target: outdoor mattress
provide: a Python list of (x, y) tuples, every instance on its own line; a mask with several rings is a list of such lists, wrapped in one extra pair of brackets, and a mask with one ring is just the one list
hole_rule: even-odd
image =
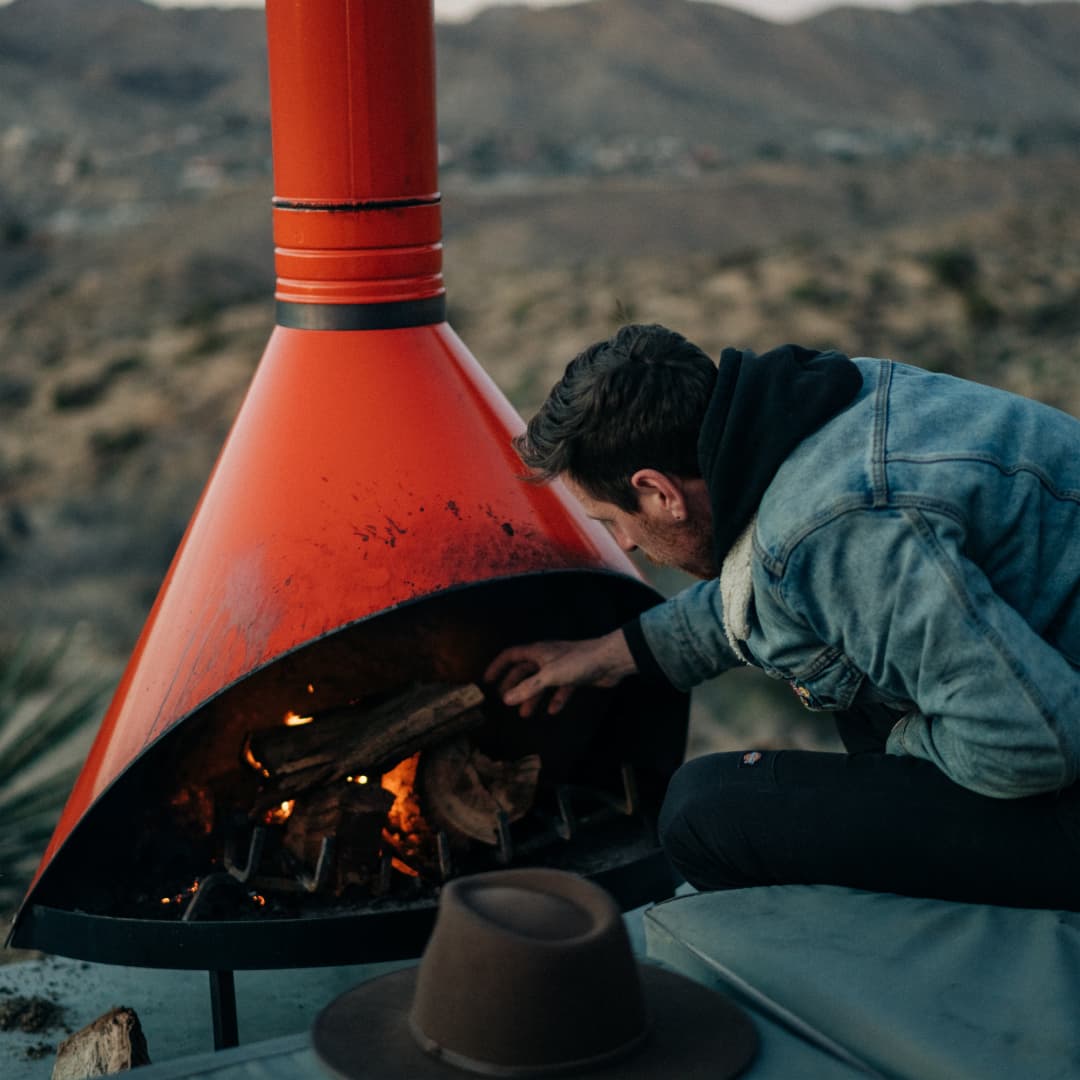
[(827, 886), (776, 886), (680, 896), (646, 910), (644, 919), (648, 956), (743, 1001), (834, 1056), (883, 1076), (911, 1080), (1044, 1080), (1080, 1077), (1080, 914), (953, 903)]

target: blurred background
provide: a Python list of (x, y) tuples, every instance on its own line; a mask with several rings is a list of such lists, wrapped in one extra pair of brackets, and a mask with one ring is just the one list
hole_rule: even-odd
[[(955, 3), (911, 8), (798, 6), (797, 0), (741, 0), (738, 8), (688, 0), (602, 0), (531, 7), (436, 1), (440, 151), (450, 323), (526, 418), (577, 351), (628, 321), (663, 321), (716, 355), (725, 344), (762, 350), (787, 341), (897, 359), (1004, 387), (1080, 414), (1080, 4)], [(137, 0), (17, 0), (0, 6), (0, 850), (0, 915), (17, 903), (257, 364), (273, 323), (270, 153), (263, 16), (258, 7), (156, 6)], [(695, 693), (690, 752), (749, 746), (835, 747), (829, 719), (803, 712), (785, 687), (741, 670)], [(667, 593), (684, 583), (668, 573), (653, 579)]]

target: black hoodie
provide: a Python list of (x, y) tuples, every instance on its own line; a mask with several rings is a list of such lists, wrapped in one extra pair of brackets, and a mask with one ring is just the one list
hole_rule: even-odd
[[(839, 351), (822, 352), (787, 343), (759, 356), (748, 350), (724, 349), (721, 355), (715, 387), (699, 434), (698, 455), (701, 472), (709, 494), (712, 517), (714, 561), (720, 567), (731, 547), (752, 518), (779, 467), (800, 442), (849, 405), (862, 387), (862, 378), (856, 365)], [(641, 674), (667, 681), (647, 646), (637, 618), (622, 628)]]

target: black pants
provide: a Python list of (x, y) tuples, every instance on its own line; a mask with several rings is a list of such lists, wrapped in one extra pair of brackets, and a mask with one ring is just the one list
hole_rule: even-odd
[(709, 890), (772, 884), (831, 884), (906, 895), (1015, 906), (1080, 910), (1080, 784), (1058, 793), (1009, 800), (984, 797), (954, 783), (929, 762), (883, 753), (887, 726), (863, 715), (838, 714), (837, 722), (847, 755), (788, 750), (713, 754), (686, 762), (673, 777), (660, 815), (660, 838), (673, 865), (695, 888)]

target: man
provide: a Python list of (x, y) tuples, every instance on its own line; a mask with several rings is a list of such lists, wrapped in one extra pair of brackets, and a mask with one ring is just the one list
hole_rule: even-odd
[(762, 355), (725, 348), (718, 366), (684, 337), (660, 326), (629, 326), (575, 358), (514, 447), (537, 481), (562, 478), (590, 516), (604, 523), (622, 548), (687, 571), (703, 580), (604, 637), (578, 642), (544, 642), (507, 649), (492, 661), (486, 676), (521, 713), (560, 710), (577, 685), (612, 686), (631, 673), (688, 688), (744, 662), (788, 681), (807, 708), (833, 712), (848, 754), (760, 750), (704, 756), (682, 766), (670, 786), (659, 821), (662, 842), (676, 869), (702, 890), (777, 883), (825, 883), (966, 901), (1080, 909), (1080, 422), (1049, 407), (989, 387), (887, 361), (784, 346)]

